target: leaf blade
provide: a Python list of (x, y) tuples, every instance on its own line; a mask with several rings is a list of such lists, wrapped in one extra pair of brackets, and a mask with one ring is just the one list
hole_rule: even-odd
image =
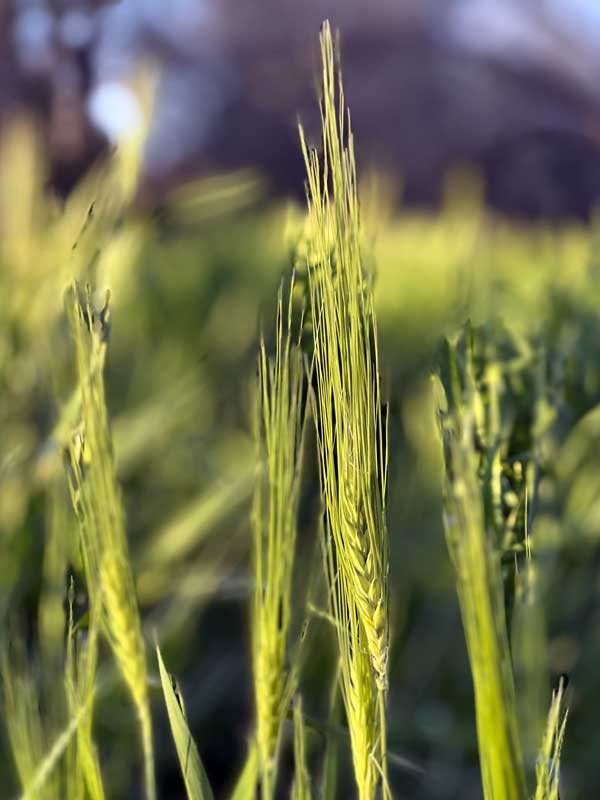
[(184, 712), (178, 700), (172, 684), (170, 675), (167, 671), (158, 644), (156, 649), (162, 687), (173, 738), (176, 748), (187, 793), (189, 800), (213, 800), (213, 793), (194, 741), (191, 735)]

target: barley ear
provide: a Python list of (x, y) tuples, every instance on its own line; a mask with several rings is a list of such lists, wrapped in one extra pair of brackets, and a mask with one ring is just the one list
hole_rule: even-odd
[(499, 797), (516, 800), (526, 797), (525, 774), (517, 718), (515, 689), (506, 619), (499, 549), (492, 530), (487, 526), (480, 482), (480, 455), (478, 451), (476, 431), (481, 399), (477, 394), (469, 347), (459, 364), (455, 344), (449, 344), (450, 370), (452, 377), (452, 393), (449, 404), (441, 382), (436, 379), (437, 402), (445, 465), (443, 481), (444, 525), (447, 545), (455, 572), (457, 591), (474, 686), (478, 743), (484, 796), (486, 800)]
[(536, 790), (534, 800), (560, 800), (559, 791), (560, 767), (561, 754), (568, 714), (568, 709), (565, 708), (564, 696), (566, 687), (566, 680), (561, 676), (557, 687), (553, 694), (543, 739), (536, 766)]
[(341, 76), (336, 76), (331, 30), (327, 21), (322, 27), (323, 94), (321, 106), (323, 146), (322, 156), (308, 147), (301, 127), (300, 135), (307, 173), (308, 226), (307, 262), (314, 346), (315, 415), (327, 541), (324, 551), (332, 615), (336, 620), (341, 663), (341, 684), (351, 736), (356, 777), (361, 797), (374, 796), (379, 773), (383, 775), (383, 788), (387, 795), (385, 713), (388, 673), (389, 626), (388, 611), (388, 535), (385, 512), (387, 473), (387, 431), (381, 397), (377, 327), (372, 294), (372, 276), (363, 268), (355, 159), (350, 118), (345, 106)]
[(253, 566), (255, 583), (251, 623), (253, 650), (253, 670), (256, 713), (256, 729), (262, 797), (267, 800), (273, 797), (275, 789), (280, 731), (294, 689), (295, 671), (286, 669), (293, 569), (295, 555), (305, 413), (303, 398), (304, 365), (302, 353), (292, 334), (292, 298), (294, 282), (293, 278), (286, 303), (282, 287), (278, 296), (275, 357), (271, 360), (267, 357), (265, 342), (261, 339), (258, 361), (254, 429), (257, 463), (252, 520), (253, 524)]
[(101, 615), (102, 629), (112, 648), (115, 658), (134, 703), (140, 728), (144, 759), (146, 793), (149, 800), (155, 800), (155, 787), (152, 733), (145, 649), (126, 535), (124, 511), (116, 475), (105, 395), (103, 373), (109, 326), (109, 295), (101, 307), (95, 307), (89, 287), (82, 291), (75, 283), (67, 295), (67, 306), (75, 348), (78, 381), (81, 398), (81, 422), (73, 435), (70, 450), (70, 487), (74, 508), (79, 522), (81, 549), (91, 603), (97, 605)]

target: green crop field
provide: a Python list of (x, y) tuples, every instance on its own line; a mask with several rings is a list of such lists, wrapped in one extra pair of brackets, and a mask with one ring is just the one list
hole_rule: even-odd
[(360, 172), (329, 25), (322, 27), (321, 141), (297, 140), (306, 164), (306, 205), (267, 200), (259, 177), (249, 172), (210, 176), (170, 195), (159, 215), (141, 213), (133, 202), (143, 142), (135, 139), (91, 171), (62, 204), (50, 197), (34, 126), (20, 119), (0, 141), (0, 797), (60, 800), (118, 798), (295, 798), (551, 800), (595, 797), (600, 781), (600, 245), (598, 225), (521, 225), (492, 216), (484, 208), (476, 174), (449, 174), (442, 211), (428, 215), (398, 209), (389, 180)]

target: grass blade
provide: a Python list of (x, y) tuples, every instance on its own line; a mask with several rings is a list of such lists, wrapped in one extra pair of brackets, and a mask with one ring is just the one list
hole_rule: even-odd
[(258, 749), (256, 743), (252, 742), (242, 771), (231, 796), (231, 800), (255, 800), (259, 774), (259, 770)]
[(58, 735), (49, 751), (38, 766), (31, 777), (26, 789), (19, 800), (32, 800), (39, 796), (47, 797), (48, 781), (66, 750), (72, 738), (76, 733), (81, 722), (89, 712), (89, 708), (87, 704), (80, 708), (70, 720), (65, 729)]
[(156, 649), (162, 687), (173, 737), (175, 743), (187, 794), (188, 800), (213, 800), (213, 794), (196, 746), (189, 730), (180, 695), (174, 691), (172, 679), (165, 667), (160, 650), (157, 644)]

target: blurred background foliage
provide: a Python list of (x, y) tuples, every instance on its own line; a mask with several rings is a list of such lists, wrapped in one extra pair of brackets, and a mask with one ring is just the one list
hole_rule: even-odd
[[(154, 632), (185, 696), (190, 725), (217, 797), (230, 789), (244, 760), (252, 718), (249, 625), (251, 591), (249, 507), (254, 477), (254, 451), (251, 436), (252, 391), (260, 326), (272, 335), (278, 284), (294, 265), (304, 222), (303, 205), (267, 196), (260, 175), (245, 171), (214, 175), (171, 193), (152, 215), (133, 205), (138, 147), (99, 163), (63, 201), (46, 191), (47, 169), (33, 126), (23, 119), (2, 136), (0, 151), (0, 607), (3, 644), (21, 640), (37, 674), (40, 710), (52, 726), (51, 684), (62, 673), (67, 585), (80, 568), (62, 456), (74, 413), (74, 360), (62, 303), (64, 290), (73, 276), (111, 294), (111, 334), (106, 370), (107, 393), (138, 594), (148, 642)], [(429, 378), (441, 362), (443, 341), (471, 320), (482, 364), (490, 367), (498, 384), (507, 457), (534, 463), (539, 475), (532, 534), (539, 602), (539, 631), (526, 631), (519, 646), (530, 648), (522, 662), (553, 674), (570, 673), (573, 688), (564, 755), (564, 798), (586, 797), (600, 781), (598, 566), (600, 562), (600, 270), (597, 221), (557, 226), (511, 222), (485, 211), (478, 175), (463, 170), (448, 176), (439, 212), (395, 211), (389, 181), (376, 173), (363, 175), (364, 258), (374, 268), (384, 392), (390, 404), (390, 498), (392, 649), (390, 659), (389, 740), (392, 782), (399, 797), (448, 799), (480, 796), (472, 688), (453, 579), (442, 530), (441, 473)], [(141, 762), (133, 720), (118, 679), (105, 681), (97, 703), (94, 728), (109, 797), (134, 797), (141, 790)], [(332, 653), (328, 624), (317, 619), (301, 681), (308, 724), (306, 747), (310, 765), (318, 765), (328, 711)], [(158, 781), (162, 797), (184, 797), (155, 667), (151, 667)], [(309, 445), (301, 516), (300, 575), (313, 564), (316, 520), (314, 453)], [(0, 729), (0, 785), (8, 798), (17, 792), (5, 730)], [(524, 693), (523, 722), (548, 708), (552, 688), (536, 682), (537, 696)], [(76, 598), (83, 611), (86, 601), (83, 585)], [(291, 720), (285, 747), (291, 758)]]

